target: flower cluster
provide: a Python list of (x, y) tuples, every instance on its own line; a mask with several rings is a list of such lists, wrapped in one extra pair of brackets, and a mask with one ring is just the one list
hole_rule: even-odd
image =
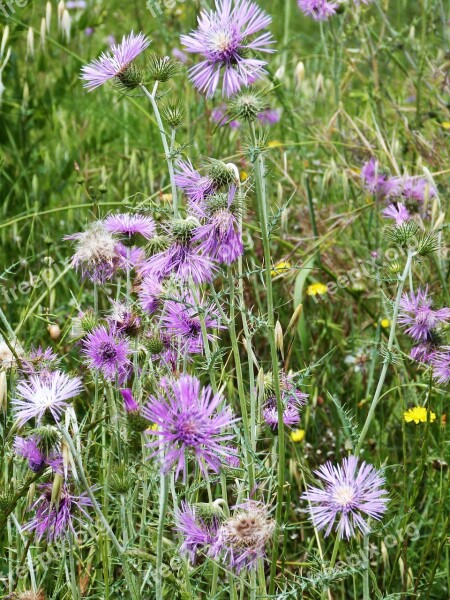
[[(337, 13), (340, 5), (339, 2), (335, 2), (330, 0), (298, 0), (298, 5), (301, 11), (307, 16), (311, 17), (317, 21), (321, 21), (326, 20)], [(355, 5), (358, 6), (362, 3), (367, 5), (373, 0), (353, 0)]]
[(418, 289), (416, 293), (412, 292), (404, 294), (401, 300), (398, 322), (405, 327), (405, 331), (417, 345), (411, 350), (411, 359), (432, 366), (434, 379), (441, 384), (450, 382), (450, 347), (443, 344), (444, 334), (441, 328), (450, 321), (450, 308), (435, 309), (427, 287), (423, 289)]

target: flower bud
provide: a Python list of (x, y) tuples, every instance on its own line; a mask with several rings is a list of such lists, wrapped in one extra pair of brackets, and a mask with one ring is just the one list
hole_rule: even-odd
[(294, 75), (295, 81), (297, 87), (300, 87), (305, 78), (305, 67), (304, 63), (300, 61), (297, 65), (295, 69)]

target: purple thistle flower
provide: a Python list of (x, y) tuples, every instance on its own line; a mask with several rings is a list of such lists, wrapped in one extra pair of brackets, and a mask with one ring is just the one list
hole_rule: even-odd
[(410, 354), (411, 359), (421, 363), (428, 364), (432, 360), (436, 353), (436, 347), (431, 343), (426, 342), (412, 348)]
[(111, 301), (112, 309), (111, 313), (107, 320), (109, 324), (116, 328), (117, 332), (124, 335), (133, 336), (137, 335), (141, 329), (141, 319), (135, 312), (132, 306), (116, 301)]
[(193, 241), (201, 241), (200, 250), (204, 253), (220, 263), (230, 265), (243, 255), (244, 249), (237, 216), (241, 210), (234, 202), (236, 191), (236, 186), (231, 186), (228, 197), (224, 194), (212, 197), (210, 202), (206, 201), (205, 215), (208, 221), (196, 229)]
[(280, 121), (281, 117), (281, 112), (277, 109), (273, 109), (267, 108), (269, 109), (264, 110), (260, 113), (259, 113), (257, 117), (260, 122), (264, 125), (269, 126), (274, 125)]
[(140, 408), (139, 404), (135, 401), (134, 397), (133, 397), (131, 389), (125, 388), (127, 389), (121, 389), (120, 392), (124, 400), (124, 405), (126, 412), (137, 412), (141, 409)]
[(111, 233), (116, 234), (120, 234), (131, 239), (132, 236), (140, 235), (149, 240), (154, 235), (155, 229), (155, 222), (151, 217), (137, 214), (126, 214), (113, 214), (107, 217), (104, 221), (105, 229)]
[(116, 327), (112, 326), (109, 329), (104, 326), (98, 326), (83, 340), (83, 351), (88, 361), (89, 367), (94, 369), (101, 373), (105, 379), (112, 381), (117, 380), (120, 385), (126, 380), (129, 374), (131, 363), (130, 359), (131, 349), (128, 340), (122, 335), (118, 331)]
[(14, 442), (14, 451), (19, 455), (28, 460), (29, 467), (33, 472), (38, 472), (44, 468), (46, 464), (46, 457), (40, 449), (38, 444), (39, 440), (38, 436), (33, 435), (27, 438), (16, 436)]
[(234, 120), (228, 121), (226, 117), (226, 112), (227, 108), (225, 104), (221, 104), (221, 105), (217, 107), (213, 110), (211, 114), (211, 118), (221, 127), (227, 125), (232, 129), (240, 129), (241, 125), (240, 121)]
[(236, 507), (233, 515), (222, 524), (209, 553), (215, 558), (220, 557), (228, 563), (230, 567), (239, 572), (244, 568), (255, 568), (258, 561), (266, 557), (266, 545), (273, 537), (275, 530), (275, 522), (270, 517), (267, 509), (262, 503), (251, 500)]
[(68, 405), (67, 401), (80, 393), (82, 388), (81, 378), (77, 377), (72, 378), (60, 371), (55, 371), (49, 376), (42, 378), (33, 374), (27, 381), (20, 381), (17, 386), (16, 390), (18, 397), (14, 399), (12, 403), (14, 412), (20, 426), (32, 419), (36, 419), (36, 423), (40, 423), (46, 413), (50, 413), (55, 421), (59, 421), (62, 414)]
[(41, 442), (41, 437), (38, 435), (32, 435), (27, 438), (16, 436), (14, 442), (14, 451), (19, 455), (28, 460), (29, 468), (34, 472), (38, 472), (48, 465), (55, 471), (61, 472), (61, 469), (63, 460), (61, 455), (59, 452), (51, 450), (49, 454), (44, 453), (40, 446)]
[(31, 508), (36, 511), (34, 517), (24, 528), (25, 531), (35, 531), (37, 539), (40, 540), (45, 536), (48, 541), (53, 541), (66, 535), (69, 531), (75, 533), (74, 522), (77, 518), (75, 513), (78, 511), (86, 518), (90, 518), (85, 508), (91, 505), (91, 501), (88, 496), (84, 493), (78, 496), (72, 494), (68, 485), (64, 483), (59, 496), (59, 501), (52, 501), (52, 483), (48, 483), (38, 487), (43, 492)]
[(20, 371), (27, 376), (34, 375), (41, 375), (41, 377), (45, 374), (49, 374), (58, 367), (61, 359), (55, 354), (51, 348), (42, 349), (40, 346), (36, 348), (32, 347), (28, 353), (23, 357), (21, 359)]
[(183, 281), (188, 281), (192, 279), (194, 283), (199, 284), (212, 280), (213, 272), (217, 269), (210, 258), (204, 255), (196, 244), (193, 239), (195, 230), (197, 223), (192, 219), (174, 221), (172, 228), (172, 243), (167, 249), (154, 255), (149, 258), (141, 269), (144, 276), (149, 275), (155, 278), (160, 279), (174, 275)]
[[(287, 426), (297, 425), (300, 421), (300, 410), (305, 405), (309, 395), (299, 390), (293, 379), (294, 375), (287, 375), (283, 371), (280, 375), (281, 398), (284, 407), (283, 414), (283, 424)], [(267, 425), (275, 429), (279, 426), (277, 403), (275, 395), (271, 392), (263, 409), (263, 418)]]
[(433, 199), (436, 195), (436, 189), (424, 177), (413, 177), (407, 176), (402, 178), (396, 177), (391, 179), (391, 188), (388, 192), (389, 196), (400, 197), (408, 209), (417, 211), (422, 206), (426, 199)]
[(161, 297), (163, 293), (163, 287), (158, 280), (151, 276), (147, 276), (142, 281), (138, 293), (139, 302), (143, 310), (151, 315), (158, 310), (162, 302)]
[(115, 248), (118, 258), (118, 262), (117, 267), (122, 269), (126, 271), (130, 271), (133, 269), (139, 270), (144, 263), (145, 265), (145, 260), (146, 256), (143, 248), (136, 246), (128, 246), (118, 241)]
[(203, 202), (206, 197), (214, 193), (217, 188), (213, 180), (206, 176), (203, 176), (195, 169), (190, 161), (184, 161), (180, 160), (177, 165), (177, 169), (175, 173), (175, 181), (178, 187), (185, 193), (188, 198), (190, 211), (197, 216), (202, 213)]
[[(216, 309), (211, 305), (203, 305), (200, 300), (196, 300), (192, 294), (189, 293), (181, 297), (166, 301), (163, 312), (162, 323), (167, 329), (168, 333), (178, 341), (181, 353), (195, 354), (202, 353), (204, 346), (202, 332), (202, 319), (206, 329), (222, 329), (225, 327), (220, 324), (220, 318)], [(207, 333), (208, 340), (212, 341), (215, 337), (211, 333)]]
[(385, 480), (374, 467), (363, 461), (358, 466), (358, 459), (352, 455), (343, 460), (342, 466), (335, 466), (328, 462), (315, 471), (316, 475), (324, 481), (324, 488), (315, 487), (309, 485), (302, 497), (310, 503), (310, 517), (317, 529), (326, 529), (325, 536), (329, 535), (334, 526), (340, 538), (348, 539), (355, 535), (355, 531), (359, 529), (363, 534), (368, 534), (370, 529), (366, 521), (366, 516), (379, 520), (387, 509), (387, 492), (383, 488)]
[(150, 45), (150, 41), (144, 34), (140, 33), (136, 35), (132, 32), (127, 37), (123, 36), (121, 44), (112, 46), (110, 51), (101, 53), (101, 56), (82, 68), (82, 72), (81, 79), (85, 80), (84, 87), (91, 91), (107, 82), (107, 81), (119, 76), (125, 71), (132, 61)]
[(415, 341), (421, 341), (432, 340), (432, 330), (441, 325), (447, 323), (450, 319), (450, 308), (444, 308), (437, 310), (432, 310), (432, 300), (428, 296), (428, 286), (423, 290), (418, 289), (416, 296), (412, 290), (410, 294), (404, 293), (400, 302), (400, 310), (398, 321), (401, 325), (408, 326), (406, 333), (410, 335)]
[(202, 388), (199, 380), (189, 375), (183, 375), (177, 380), (162, 379), (160, 383), (160, 393), (156, 396), (151, 396), (148, 404), (143, 410), (143, 414), (148, 420), (157, 425), (157, 429), (148, 431), (148, 434), (155, 435), (157, 439), (149, 443), (149, 447), (155, 450), (153, 456), (159, 455), (161, 442), (165, 448), (162, 469), (166, 473), (175, 465), (175, 478), (179, 476), (180, 472), (186, 472), (187, 461), (189, 457), (195, 458), (202, 473), (206, 476), (209, 469), (219, 473), (222, 464), (232, 452), (228, 445), (234, 438), (233, 434), (223, 433), (236, 421), (229, 407), (219, 409), (224, 400), (221, 394), (213, 394), (210, 386)]
[(374, 195), (378, 198), (382, 198), (386, 196), (387, 192), (387, 178), (384, 174), (380, 173), (378, 160), (372, 158), (364, 164), (361, 170), (361, 176), (365, 189), (370, 193)]
[(181, 36), (181, 40), (188, 52), (200, 54), (206, 59), (190, 69), (190, 78), (196, 88), (209, 97), (213, 96), (219, 84), (220, 76), (223, 69), (223, 84), (222, 95), (229, 97), (262, 76), (266, 72), (264, 68), (267, 62), (248, 57), (248, 50), (270, 53), (274, 51), (269, 46), (275, 42), (270, 33), (263, 33), (251, 41), (250, 37), (271, 23), (271, 18), (254, 3), (249, 0), (215, 0), (215, 11), (202, 11), (198, 19), (198, 28), (190, 34)]
[(431, 362), (433, 369), (433, 376), (437, 383), (446, 385), (450, 380), (450, 346), (444, 346), (431, 358)]
[(214, 542), (216, 538), (219, 526), (217, 519), (213, 518), (208, 523), (198, 515), (194, 507), (183, 501), (180, 508), (176, 513), (176, 531), (181, 535), (182, 541), (180, 549), (181, 553), (188, 556), (193, 564), (197, 555), (200, 551), (206, 553), (208, 549)]
[(301, 11), (307, 16), (309, 16), (318, 21), (323, 20), (327, 20), (328, 18), (336, 13), (338, 7), (337, 3), (326, 0), (298, 0), (298, 5)]
[(394, 203), (396, 204), (391, 204), (383, 210), (383, 215), (388, 218), (394, 219), (397, 226), (399, 226), (406, 222), (410, 219), (410, 215), (407, 209), (404, 204), (400, 203)]

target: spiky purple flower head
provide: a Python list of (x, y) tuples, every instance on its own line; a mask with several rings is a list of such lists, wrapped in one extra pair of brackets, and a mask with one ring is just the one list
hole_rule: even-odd
[(394, 219), (397, 226), (401, 225), (408, 221), (411, 217), (405, 205), (399, 202), (397, 203), (393, 203), (383, 210), (383, 215), (388, 218)]
[(433, 339), (433, 330), (437, 327), (447, 323), (450, 319), (450, 308), (444, 308), (437, 310), (432, 310), (432, 300), (428, 295), (428, 286), (424, 290), (418, 289), (416, 295), (412, 290), (409, 294), (404, 293), (400, 302), (400, 311), (398, 319), (399, 324), (407, 326), (406, 332), (416, 341), (425, 341)]
[(52, 483), (40, 485), (39, 488), (42, 493), (32, 507), (35, 512), (35, 516), (24, 528), (25, 531), (35, 531), (38, 540), (45, 538), (52, 542), (56, 539), (64, 536), (71, 532), (75, 533), (74, 523), (78, 518), (76, 513), (79, 512), (84, 519), (91, 519), (85, 508), (91, 506), (91, 501), (88, 496), (84, 493), (80, 495), (74, 495), (67, 483), (63, 484), (59, 497), (59, 501), (52, 500)]
[[(297, 425), (300, 421), (300, 410), (306, 403), (308, 395), (300, 390), (294, 380), (294, 375), (289, 375), (282, 371), (280, 375), (280, 387), (282, 403), (284, 408), (283, 413), (283, 424), (287, 426), (292, 426)], [(274, 390), (270, 390), (267, 399), (263, 409), (263, 418), (267, 425), (277, 430), (279, 425), (277, 404)]]
[(433, 368), (433, 376), (436, 382), (444, 385), (450, 382), (450, 346), (443, 346), (431, 359), (431, 364)]
[(181, 36), (181, 40), (188, 52), (202, 55), (206, 59), (190, 69), (190, 78), (196, 88), (209, 97), (213, 96), (220, 82), (221, 73), (223, 72), (222, 95), (228, 97), (236, 93), (243, 87), (249, 85), (264, 74), (267, 62), (249, 57), (248, 52), (253, 51), (270, 53), (274, 51), (269, 46), (275, 42), (269, 32), (264, 33), (251, 40), (253, 35), (271, 24), (271, 17), (250, 0), (215, 0), (215, 11), (202, 11), (198, 19), (198, 28), (187, 35)]
[(213, 341), (214, 335), (208, 330), (215, 329), (223, 329), (225, 326), (220, 324), (220, 318), (216, 308), (210, 305), (204, 305), (200, 299), (194, 297), (192, 293), (188, 293), (183, 296), (166, 301), (163, 310), (162, 323), (168, 332), (178, 344), (181, 353), (195, 354), (202, 353), (204, 346), (202, 332), (202, 319), (206, 330), (208, 340)]
[(377, 160), (372, 158), (361, 167), (361, 178), (365, 188), (368, 192), (374, 195), (378, 198), (384, 198), (388, 192), (388, 189), (392, 189), (388, 185), (388, 178), (381, 172), (379, 164)]
[(232, 515), (221, 526), (209, 553), (215, 558), (221, 558), (233, 569), (239, 572), (244, 568), (255, 568), (259, 560), (264, 559), (266, 555), (266, 546), (273, 537), (276, 526), (275, 521), (271, 518), (267, 507), (259, 502), (250, 500), (236, 507)]
[(43, 450), (44, 445), (41, 442), (41, 436), (33, 434), (26, 438), (24, 437), (16, 436), (14, 442), (14, 451), (19, 455), (28, 460), (28, 464), (30, 469), (35, 472), (41, 471), (45, 466), (49, 466), (55, 471), (61, 471), (62, 463), (62, 457), (60, 453), (55, 450), (48, 451), (48, 453)]
[(328, 0), (298, 0), (298, 5), (301, 11), (307, 16), (311, 17), (315, 20), (319, 21), (326, 20), (331, 16), (335, 14), (339, 5), (335, 2), (332, 2)]
[(366, 520), (369, 517), (379, 520), (386, 510), (388, 501), (386, 491), (383, 487), (385, 480), (373, 466), (363, 461), (359, 465), (356, 456), (349, 456), (343, 460), (342, 465), (335, 466), (329, 461), (314, 472), (324, 483), (322, 488), (308, 485), (307, 490), (302, 497), (310, 503), (309, 510), (311, 519), (318, 530), (325, 529), (325, 536), (329, 535), (333, 528), (338, 532), (339, 537), (348, 539), (355, 535), (358, 529), (364, 534), (371, 532)]
[(412, 348), (410, 354), (411, 359), (426, 364), (430, 363), (431, 359), (435, 356), (437, 349), (433, 343), (426, 342)]
[(207, 553), (216, 538), (219, 527), (219, 521), (215, 518), (205, 520), (199, 515), (195, 507), (183, 501), (180, 509), (175, 513), (176, 531), (181, 535), (182, 543), (180, 549), (181, 553), (188, 556), (191, 562), (194, 563), (198, 552)]
[(193, 241), (201, 241), (200, 250), (215, 260), (226, 265), (230, 265), (238, 259), (243, 254), (244, 250), (241, 233), (239, 229), (238, 217), (242, 212), (242, 208), (236, 200), (236, 186), (232, 185), (228, 194), (229, 195), (221, 194), (209, 197), (205, 202), (204, 216), (207, 221), (196, 229)]
[(129, 374), (131, 363), (130, 358), (131, 350), (129, 342), (113, 325), (108, 328), (102, 325), (95, 328), (92, 332), (87, 335), (83, 341), (83, 352), (87, 359), (89, 366), (102, 374), (105, 379), (113, 381), (117, 380), (120, 385), (126, 380)]
[(177, 169), (175, 173), (175, 181), (178, 187), (184, 191), (188, 199), (190, 211), (198, 217), (198, 210), (203, 210), (203, 201), (207, 196), (212, 194), (216, 191), (217, 187), (213, 180), (210, 177), (201, 175), (193, 166), (191, 162), (180, 160), (177, 164)]
[(17, 397), (12, 400), (13, 410), (20, 427), (33, 418), (39, 424), (46, 414), (50, 414), (55, 421), (59, 421), (68, 404), (68, 400), (74, 397), (80, 393), (82, 388), (81, 378), (77, 377), (71, 377), (60, 371), (56, 371), (43, 378), (37, 375), (30, 376), (28, 380), (19, 382), (16, 389)]
[(421, 209), (426, 199), (433, 199), (436, 195), (437, 192), (435, 187), (422, 177), (412, 176), (406, 176), (404, 177), (395, 177), (390, 179), (391, 188), (388, 192), (390, 197), (395, 197), (401, 199), (408, 209), (408, 210), (417, 211)]
[(161, 442), (164, 446), (163, 471), (167, 472), (175, 465), (175, 478), (179, 476), (180, 472), (186, 472), (188, 458), (195, 459), (202, 473), (206, 476), (208, 471), (219, 472), (223, 463), (232, 452), (229, 447), (230, 441), (234, 439), (234, 435), (226, 432), (236, 420), (229, 407), (220, 408), (224, 401), (221, 393), (213, 394), (211, 386), (203, 387), (197, 378), (189, 375), (183, 375), (177, 380), (161, 379), (160, 390), (156, 396), (151, 396), (148, 404), (143, 410), (144, 416), (151, 422), (157, 425), (157, 429), (147, 433), (158, 437), (148, 445), (154, 450), (154, 456), (159, 455)]
[(56, 369), (57, 369), (61, 359), (49, 347), (44, 349), (40, 346), (36, 348), (32, 347), (21, 359), (21, 363), (19, 369), (22, 373), (28, 376), (33, 375), (42, 375), (46, 373), (49, 374)]
[(117, 301), (111, 301), (112, 309), (110, 314), (107, 319), (108, 323), (114, 327), (119, 334), (132, 337), (137, 335), (141, 329), (141, 324), (142, 320), (134, 309), (132, 305)]
[(167, 249), (154, 255), (149, 258), (141, 269), (144, 276), (149, 275), (159, 280), (173, 275), (184, 281), (188, 281), (192, 280), (194, 283), (199, 284), (212, 280), (213, 273), (217, 268), (209, 257), (206, 256), (200, 249), (194, 239), (195, 230), (198, 225), (195, 219), (190, 218), (183, 220), (177, 220), (172, 223), (171, 232), (172, 243)]
[(154, 234), (155, 230), (155, 222), (151, 217), (137, 214), (122, 213), (124, 214), (110, 214), (104, 221), (105, 229), (111, 233), (121, 235), (128, 238), (139, 235), (149, 240)]
[(110, 80), (120, 76), (129, 67), (130, 63), (150, 45), (150, 41), (142, 32), (136, 35), (132, 31), (128, 36), (123, 36), (122, 42), (111, 47), (110, 51), (101, 53), (101, 56), (82, 68), (81, 73), (81, 77), (84, 81), (84, 87), (91, 91)]
[(142, 308), (146, 313), (153, 314), (162, 304), (162, 296), (164, 288), (163, 287), (159, 280), (152, 276), (146, 276), (141, 283), (138, 292), (139, 301)]

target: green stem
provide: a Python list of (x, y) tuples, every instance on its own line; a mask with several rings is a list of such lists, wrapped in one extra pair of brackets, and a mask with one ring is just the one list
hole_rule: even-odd
[(376, 390), (364, 425), (355, 450), (355, 455), (358, 455), (361, 450), (364, 441), (375, 413), (376, 408), (380, 400), (382, 390), (390, 362), (389, 355), (393, 348), (396, 328), (401, 299), (405, 283), (408, 277), (411, 267), (414, 254), (409, 250), (405, 267), (402, 275), (400, 279), (393, 313), (390, 331), (387, 347), (387, 355), (385, 359)]
[[(168, 144), (167, 137), (156, 100), (156, 94), (158, 85), (157, 81), (151, 94), (144, 85), (140, 85), (144, 93), (149, 99), (153, 109), (160, 133), (165, 155), (166, 157), (171, 185), (174, 217), (179, 218), (177, 188), (175, 183), (173, 159), (171, 151)], [(172, 145), (175, 140), (172, 139)]]
[[(271, 358), (274, 387), (277, 405), (278, 423), (278, 471), (277, 502), (275, 515), (278, 531), (282, 526), (285, 470), (285, 433), (283, 423), (283, 407), (281, 395), (279, 375), (279, 365), (275, 337), (275, 318), (272, 283), (271, 268), (270, 241), (267, 216), (268, 210), (266, 191), (265, 169), (263, 153), (259, 153), (255, 161), (255, 173), (257, 204), (260, 224), (264, 256), (264, 266), (267, 301), (267, 324)], [(274, 543), (272, 552), (269, 590), (269, 594), (273, 595), (275, 591), (275, 579), (277, 571), (278, 544)], [(258, 145), (255, 127), (253, 122), (251, 128), (254, 146)]]
[(163, 553), (163, 542), (165, 519), (167, 509), (168, 497), (168, 476), (165, 474), (161, 474), (161, 481), (159, 493), (159, 516), (157, 534), (156, 561), (155, 588), (156, 598), (163, 598), (162, 593), (162, 575)]

